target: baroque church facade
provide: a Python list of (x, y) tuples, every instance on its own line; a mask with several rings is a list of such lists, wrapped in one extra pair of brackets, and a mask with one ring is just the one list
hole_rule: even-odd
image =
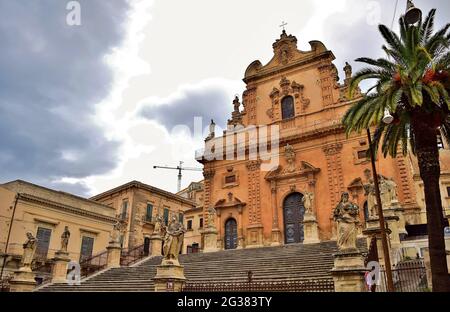
[[(214, 134), (214, 124), (205, 142), (205, 149), (195, 157), (204, 166), (204, 177), (203, 216), (205, 220), (212, 220), (218, 249), (231, 249), (297, 243), (310, 243), (336, 239), (336, 225), (333, 219), (333, 210), (339, 202), (343, 192), (348, 192), (351, 200), (360, 207), (360, 218), (363, 224), (369, 213), (366, 189), (370, 179), (371, 164), (366, 155), (368, 144), (366, 133), (356, 134), (347, 137), (341, 121), (344, 114), (350, 106), (360, 99), (361, 91), (352, 99), (347, 98), (347, 89), (353, 72), (348, 62), (344, 68), (345, 78), (341, 83), (334, 63), (335, 55), (320, 41), (310, 41), (311, 51), (300, 51), (297, 47), (297, 38), (284, 32), (273, 44), (273, 57), (265, 66), (258, 60), (251, 63), (246, 69), (244, 79), (247, 87), (242, 96), (242, 106), (237, 96), (234, 101), (234, 110), (222, 137)], [(378, 173), (395, 187), (395, 195), (403, 212), (401, 229), (406, 224), (426, 223), (423, 219), (423, 203), (419, 203), (423, 195), (417, 180), (417, 166), (413, 155), (399, 155), (395, 158), (378, 155), (376, 163)], [(219, 144), (237, 146), (238, 125), (245, 130), (252, 126), (278, 126), (279, 132), (278, 165), (268, 168), (264, 165), (267, 161), (258, 157), (252, 159), (249, 154), (251, 147), (246, 138), (244, 157), (219, 157), (207, 157), (207, 151), (216, 151)], [(211, 242), (205, 242), (206, 250)], [(208, 219), (209, 213), (215, 216)]]

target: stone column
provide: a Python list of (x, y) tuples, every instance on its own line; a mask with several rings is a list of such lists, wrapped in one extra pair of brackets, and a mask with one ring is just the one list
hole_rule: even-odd
[(222, 250), (223, 248), (223, 233), (221, 215), (221, 211), (220, 209), (216, 209), (216, 214), (218, 227), (217, 231), (218, 231), (217, 237), (217, 241), (216, 246), (219, 250)]
[(69, 253), (61, 250), (55, 253), (55, 257), (53, 258), (52, 277), (52, 283), (66, 283), (67, 281), (67, 268), (69, 261), (70, 263)]
[(401, 259), (400, 251), (401, 247), (400, 237), (399, 232), (399, 217), (395, 215), (395, 209), (387, 209), (383, 211), (385, 217), (385, 221), (390, 231), (389, 238), (390, 242), (390, 246), (391, 264), (394, 265), (398, 263)]
[(162, 244), (163, 240), (161, 236), (159, 234), (155, 233), (153, 234), (152, 234), (150, 238), (151, 250), (151, 255), (154, 256), (161, 256), (162, 254)]
[(164, 259), (161, 264), (157, 268), (156, 276), (154, 277), (155, 291), (158, 292), (178, 292), (182, 291), (186, 279), (184, 275), (184, 266), (179, 264), (178, 260), (166, 260)]
[(14, 272), (14, 274), (13, 278), (10, 282), (10, 291), (13, 292), (31, 292), (35, 287), (36, 286), (35, 275), (30, 268), (26, 267), (23, 267), (18, 270)]
[(271, 246), (277, 246), (281, 244), (280, 242), (281, 238), (281, 233), (279, 227), (278, 215), (277, 194), (277, 190), (276, 181), (271, 181), (271, 201), (272, 211), (273, 221), (272, 225), (271, 242)]
[(107, 268), (111, 268), (120, 267), (121, 250), (121, 246), (119, 242), (110, 241), (110, 242), (106, 249), (107, 249)]

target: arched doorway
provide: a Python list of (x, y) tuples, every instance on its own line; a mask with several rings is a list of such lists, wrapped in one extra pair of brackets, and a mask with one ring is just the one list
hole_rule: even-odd
[(231, 218), (226, 221), (225, 226), (225, 249), (233, 249), (237, 248), (237, 223), (235, 219)]
[(303, 194), (298, 193), (292, 193), (285, 198), (283, 204), (284, 227), (285, 241), (286, 244), (303, 242), (304, 238), (303, 220), (305, 211), (302, 201)]

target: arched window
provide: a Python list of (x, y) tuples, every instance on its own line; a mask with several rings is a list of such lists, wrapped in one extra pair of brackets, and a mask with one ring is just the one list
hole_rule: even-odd
[(294, 100), (292, 96), (287, 96), (282, 99), (281, 103), (282, 115), (282, 119), (287, 119), (292, 118), (295, 116), (294, 105)]

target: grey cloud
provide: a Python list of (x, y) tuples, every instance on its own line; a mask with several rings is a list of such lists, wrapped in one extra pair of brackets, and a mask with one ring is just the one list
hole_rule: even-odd
[[(144, 103), (138, 111), (137, 115), (144, 118), (156, 121), (161, 124), (170, 132), (176, 126), (181, 125), (188, 126), (192, 133), (194, 124), (194, 117), (203, 117), (202, 131), (209, 124), (210, 119), (214, 119), (215, 123), (224, 129), (227, 119), (231, 117), (233, 93), (230, 93), (227, 89), (219, 84), (212, 84), (207, 86), (186, 88), (178, 92), (176, 96), (171, 97), (157, 101)], [(238, 87), (236, 91), (242, 90)]]
[[(103, 58), (114, 47), (120, 45), (125, 33), (123, 27), (129, 5), (127, 0), (104, 1), (100, 0), (80, 0), (82, 26), (67, 26), (66, 21), (66, 5), (69, 1), (55, 0), (30, 1), (26, 0), (0, 1), (0, 41), (2, 47), (0, 51), (0, 182), (16, 179), (22, 179), (52, 187), (51, 181), (63, 177), (82, 178), (90, 175), (104, 173), (114, 168), (118, 161), (117, 154), (119, 142), (110, 141), (105, 138), (100, 128), (91, 121), (95, 105), (108, 94), (112, 81), (112, 73)], [(77, 193), (87, 194), (87, 188), (63, 183), (53, 186), (71, 190)]]

